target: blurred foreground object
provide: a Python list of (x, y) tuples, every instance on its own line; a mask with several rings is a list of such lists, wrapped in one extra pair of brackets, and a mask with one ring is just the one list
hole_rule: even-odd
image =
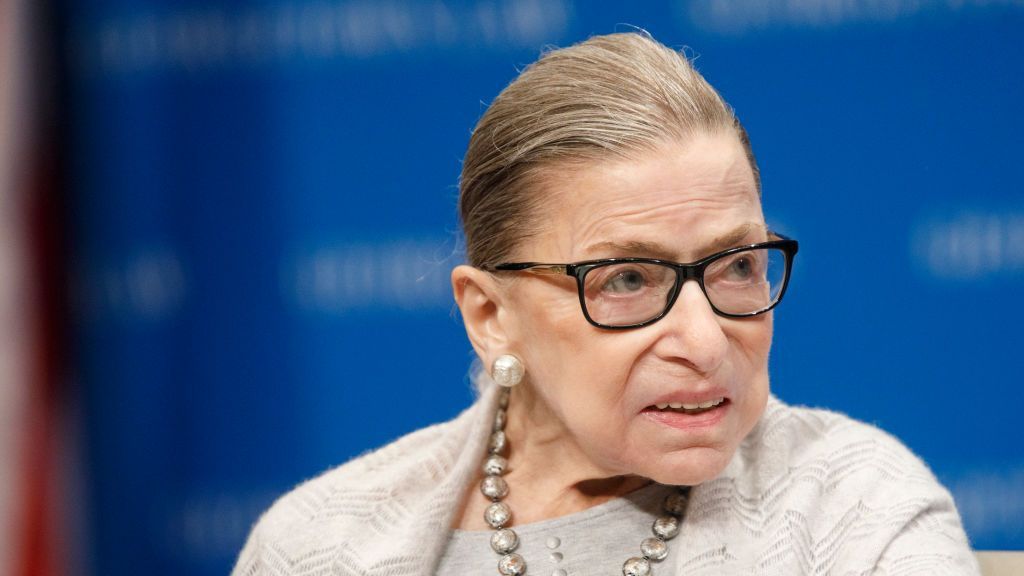
[(1024, 574), (1024, 552), (994, 551), (981, 551), (976, 554), (982, 571), (983, 576), (1019, 576)]
[(67, 573), (62, 551), (68, 523), (58, 503), (68, 477), (59, 464), (62, 449), (56, 382), (56, 327), (59, 323), (55, 296), (59, 286), (52, 276), (64, 264), (55, 258), (54, 195), (57, 174), (52, 135), (53, 108), (49, 105), (50, 83), (56, 72), (50, 64), (50, 36), (41, 24), (48, 4), (26, 0), (0, 1), (0, 574), (19, 576), (48, 576)]

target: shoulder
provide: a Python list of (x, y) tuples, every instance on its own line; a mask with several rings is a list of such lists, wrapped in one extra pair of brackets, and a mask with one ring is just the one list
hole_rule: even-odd
[(750, 481), (762, 484), (762, 490), (783, 477), (789, 482), (804, 482), (819, 485), (823, 496), (861, 498), (867, 501), (883, 497), (894, 497), (899, 494), (929, 498), (942, 496), (946, 493), (926, 464), (897, 438), (876, 426), (830, 410), (788, 405), (772, 396), (762, 418), (740, 448), (739, 455), (745, 462)]
[(361, 500), (373, 500), (395, 490), (411, 469), (422, 468), (429, 460), (437, 457), (437, 449), (454, 426), (455, 422), (446, 422), (412, 432), (382, 447), (364, 454), (301, 483), (278, 499), (262, 516), (256, 526), (255, 533), (272, 539), (290, 534), (320, 516), (329, 516), (331, 507), (352, 505)]
[(937, 481), (925, 462), (896, 437), (877, 426), (855, 419), (836, 411), (800, 406), (790, 406), (773, 397), (760, 424), (759, 436), (755, 437), (764, 451), (778, 454), (794, 466), (807, 462), (825, 461), (831, 473), (829, 482), (874, 478), (880, 482), (889, 481), (919, 485), (938, 486)]
[[(895, 566), (911, 559), (926, 566), (958, 566), (951, 574), (974, 574), (968, 545), (953, 499), (925, 463), (897, 438), (877, 427), (834, 411), (788, 405), (772, 397), (762, 418), (745, 440), (724, 473), (697, 492), (697, 513), (708, 518), (727, 517), (736, 525), (761, 536), (748, 543), (745, 556), (752, 562), (794, 567), (797, 558), (806, 557), (857, 573)], [(790, 542), (785, 548), (775, 548), (773, 543)], [(903, 573), (894, 569), (880, 573)]]
[[(373, 560), (373, 546), (408, 523), (408, 517), (422, 515), (422, 507), (436, 503), (438, 489), (465, 467), (460, 456), (479, 409), (479, 402), (454, 420), (415, 431), (381, 448), (365, 454), (302, 483), (277, 500), (261, 517), (253, 528), (232, 572), (237, 576), (251, 576), (268, 573), (307, 574), (334, 573), (339, 565), (360, 566)], [(353, 569), (346, 573), (362, 573), (361, 569)]]

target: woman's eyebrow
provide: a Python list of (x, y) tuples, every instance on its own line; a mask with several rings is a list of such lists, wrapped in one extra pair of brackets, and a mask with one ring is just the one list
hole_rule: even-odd
[(676, 252), (657, 242), (635, 241), (618, 242), (612, 241), (604, 241), (588, 246), (584, 252), (588, 254), (611, 254), (615, 256), (623, 256), (644, 257), (667, 260), (673, 260), (676, 256)]
[[(633, 256), (669, 260), (674, 260), (679, 257), (678, 251), (658, 242), (640, 241), (628, 241), (624, 242), (604, 241), (588, 246), (584, 252), (588, 254), (611, 254), (617, 256)], [(753, 231), (760, 231), (767, 235), (767, 227), (763, 224), (746, 223), (730, 231), (716, 237), (710, 242), (702, 246), (697, 253), (703, 256), (738, 246), (744, 239), (748, 238)]]
[(716, 237), (706, 248), (708, 254), (717, 252), (738, 246), (744, 240), (749, 237), (752, 232), (756, 231), (767, 235), (767, 228), (764, 224), (748, 222), (725, 234)]

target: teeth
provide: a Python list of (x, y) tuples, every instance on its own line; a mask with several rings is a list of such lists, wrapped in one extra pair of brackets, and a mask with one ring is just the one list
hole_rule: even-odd
[(709, 408), (717, 405), (723, 402), (725, 398), (720, 398), (699, 404), (699, 408)]
[(675, 409), (694, 410), (712, 408), (724, 402), (724, 397), (720, 397), (706, 402), (690, 404), (677, 402), (667, 403), (660, 403), (655, 405), (658, 409), (663, 410), (668, 408)]

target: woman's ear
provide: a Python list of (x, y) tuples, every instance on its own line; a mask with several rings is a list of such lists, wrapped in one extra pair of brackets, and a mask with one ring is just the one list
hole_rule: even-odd
[(494, 277), (485, 271), (466, 265), (459, 265), (452, 270), (451, 279), (454, 297), (460, 310), (468, 337), (478, 356), (486, 366), (492, 357), (507, 347), (508, 339), (507, 326), (504, 325), (503, 303), (501, 291)]

